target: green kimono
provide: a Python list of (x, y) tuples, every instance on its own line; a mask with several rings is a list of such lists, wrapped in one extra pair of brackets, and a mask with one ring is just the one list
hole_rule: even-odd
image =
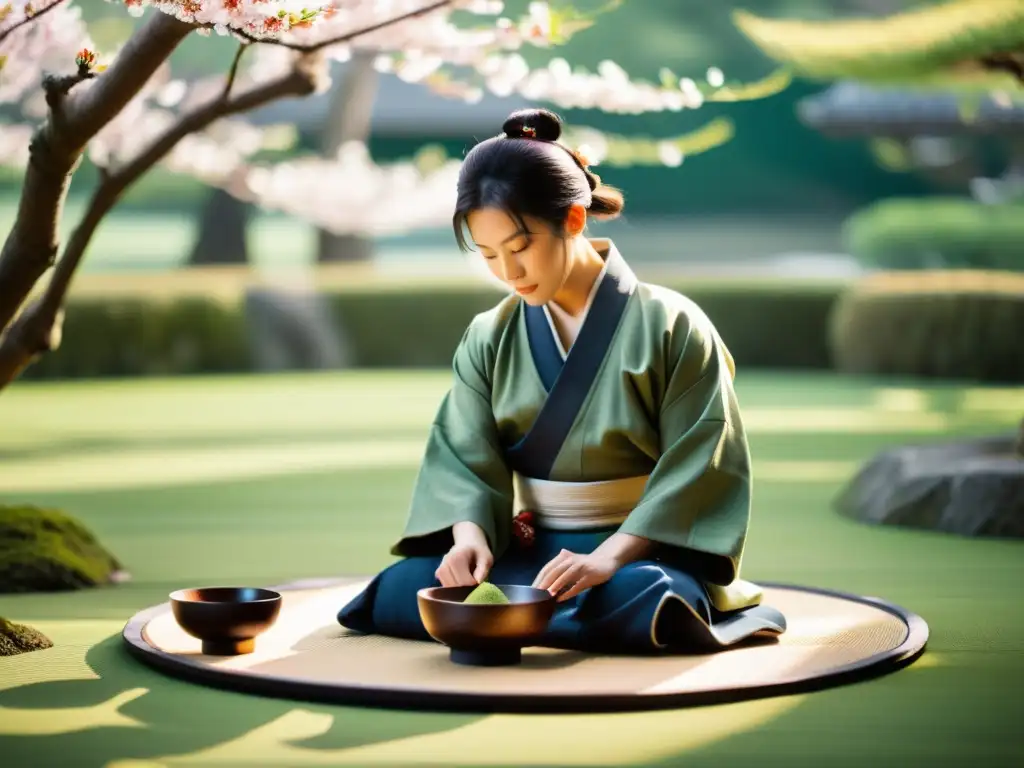
[[(624, 568), (663, 580), (668, 569), (671, 597), (679, 598), (714, 631), (731, 621), (732, 632), (721, 635), (722, 645), (758, 631), (783, 632), (784, 618), (761, 603), (761, 590), (739, 577), (751, 512), (751, 460), (733, 382), (735, 364), (708, 317), (689, 299), (665, 288), (639, 283), (612, 243), (606, 241), (606, 265), (576, 342), (563, 359), (543, 308), (530, 307), (513, 295), (473, 319), (454, 355), (454, 380), (435, 417), (415, 487), (406, 529), (391, 552), (406, 559), (390, 567), (416, 568), (409, 562), (436, 563), (450, 546), (452, 525), (469, 520), (483, 528), (495, 556), (495, 574), (507, 560), (509, 574), (524, 584), (560, 548), (592, 549), (613, 531), (537, 533), (538, 546), (527, 556), (513, 536), (513, 474), (575, 484), (649, 475), (641, 497), (617, 530), (651, 540), (657, 545), (647, 561)], [(613, 612), (645, 587), (618, 573), (611, 582), (581, 594), (567, 610), (585, 613), (587, 599)], [(661, 647), (653, 627), (666, 597), (659, 593), (639, 610), (636, 633)], [(381, 622), (366, 616), (368, 597), (341, 611), (341, 622), (380, 631)], [(577, 641), (559, 644), (580, 647), (578, 626), (571, 628)], [(617, 603), (609, 593), (623, 591)], [(621, 576), (622, 591), (613, 583)]]

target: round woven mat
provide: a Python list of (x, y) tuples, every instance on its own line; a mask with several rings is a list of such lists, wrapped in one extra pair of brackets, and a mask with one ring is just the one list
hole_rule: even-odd
[(780, 585), (766, 586), (764, 601), (785, 613), (789, 629), (778, 639), (707, 654), (646, 657), (594, 655), (539, 648), (525, 649), (521, 666), (492, 668), (452, 665), (445, 645), (353, 634), (336, 623), (337, 611), (368, 582), (364, 579), (299, 582), (274, 588), (283, 593), (282, 613), (274, 626), (257, 639), (254, 653), (231, 657), (204, 656), (197, 641), (180, 630), (167, 602), (133, 616), (122, 633), (130, 651), (141, 660), (169, 674), (203, 684), (276, 697), (359, 705), (488, 712), (607, 711), (676, 707), (786, 694), (850, 682), (905, 666), (923, 651), (929, 630), (922, 618), (876, 599)]

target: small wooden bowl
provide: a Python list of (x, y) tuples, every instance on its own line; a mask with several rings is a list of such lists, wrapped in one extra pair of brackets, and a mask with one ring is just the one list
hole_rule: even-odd
[(282, 598), (278, 592), (262, 588), (240, 587), (208, 587), (204, 588), (178, 590), (170, 594), (172, 612), (179, 626), (189, 635), (202, 641), (202, 654), (226, 656), (251, 653), (255, 648), (255, 638), (271, 627), (276, 621), (281, 610)]
[(509, 599), (509, 604), (467, 604), (463, 602), (475, 587), (437, 587), (422, 589), (417, 594), (420, 617), (427, 631), (434, 639), (450, 648), (450, 658), (453, 663), (478, 666), (502, 666), (520, 664), (522, 648), (534, 645), (543, 634), (555, 611), (557, 599), (545, 590), (515, 585), (496, 585)]

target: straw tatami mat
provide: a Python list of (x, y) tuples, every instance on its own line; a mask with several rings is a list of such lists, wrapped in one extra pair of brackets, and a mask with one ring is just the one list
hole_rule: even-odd
[(760, 641), (712, 654), (641, 657), (592, 655), (539, 648), (525, 649), (521, 666), (492, 668), (452, 665), (445, 645), (352, 634), (336, 623), (337, 611), (367, 583), (361, 579), (296, 583), (278, 588), (284, 600), (277, 624), (257, 639), (254, 653), (231, 657), (203, 656), (199, 642), (180, 630), (167, 603), (137, 614), (124, 629), (124, 639), (137, 658), (170, 674), (213, 686), (278, 697), (378, 706), (479, 711), (602, 711), (684, 706), (788, 693), (839, 684), (898, 668), (913, 660), (924, 649), (928, 629), (921, 618), (876, 599), (778, 585), (766, 587), (765, 602), (784, 612), (789, 628), (778, 640)]

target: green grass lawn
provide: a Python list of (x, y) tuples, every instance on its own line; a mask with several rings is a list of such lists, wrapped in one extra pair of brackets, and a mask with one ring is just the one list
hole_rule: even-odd
[(911, 668), (874, 681), (812, 694), (681, 711), (591, 716), (480, 716), (363, 710), (255, 698), (180, 683), (142, 667), (121, 650), (120, 631), (128, 618), (181, 586), (228, 582), (260, 585), (309, 576), (367, 573), (388, 563), (387, 546), (399, 531), (427, 426), (448, 379), (444, 373), (350, 373), (78, 384), (19, 384), (0, 398), (0, 501), (59, 505), (89, 524), (135, 575), (127, 586), (69, 594), (0, 597), (0, 615), (37, 626), (56, 642), (55, 648), (0, 661), (0, 765), (7, 766), (176, 766), (454, 765), (919, 766), (1019, 766), (1024, 718), (1024, 611), (1019, 607), (1024, 564), (1020, 542), (969, 540), (946, 535), (863, 526), (838, 517), (829, 507), (840, 485), (866, 458), (887, 445), (1010, 429), (1024, 411), (1024, 391), (881, 386), (828, 376), (741, 375), (737, 381), (755, 458), (757, 508), (744, 571), (748, 578), (802, 583), (883, 597), (921, 614), (931, 626), (930, 650)]

